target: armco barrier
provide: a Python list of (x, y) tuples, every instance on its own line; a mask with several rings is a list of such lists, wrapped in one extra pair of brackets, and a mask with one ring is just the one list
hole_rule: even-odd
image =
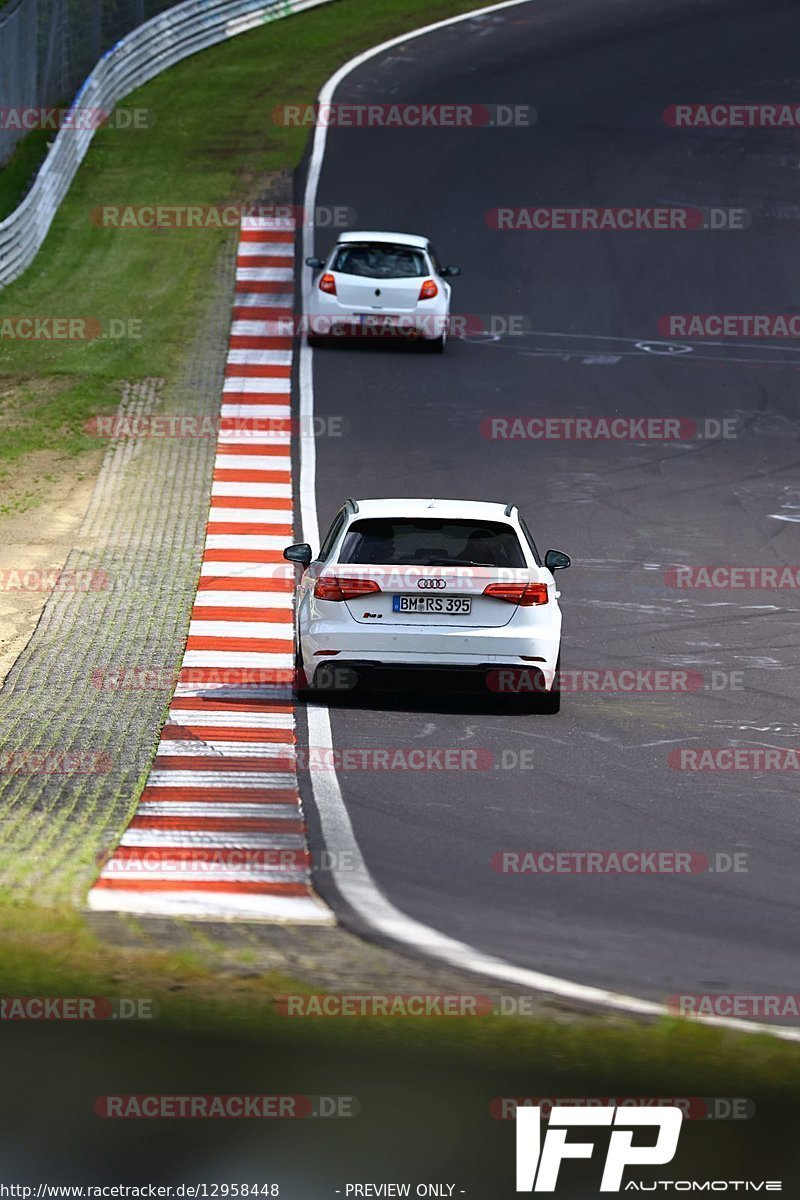
[[(162, 13), (133, 30), (103, 55), (72, 103), (72, 108), (113, 109), (120, 99), (181, 59), (245, 31), (332, 1), (329, 0), (193, 0), (188, 0)], [(6, 286), (24, 272), (36, 255), (90, 145), (95, 130), (65, 127), (60, 129), (32, 187), (18, 208), (0, 224), (0, 287)]]

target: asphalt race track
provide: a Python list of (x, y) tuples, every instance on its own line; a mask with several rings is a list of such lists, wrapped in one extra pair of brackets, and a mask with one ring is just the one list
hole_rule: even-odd
[[(702, 672), (705, 686), (689, 693), (566, 694), (558, 717), (499, 711), (492, 699), (426, 694), (369, 695), (330, 707), (336, 747), (453, 747), (489, 749), (496, 767), (485, 771), (342, 771), (339, 778), (358, 842), (373, 876), (395, 906), (420, 922), (515, 964), (660, 1001), (678, 992), (781, 993), (795, 991), (797, 938), (798, 780), (796, 771), (682, 771), (667, 761), (676, 747), (794, 748), (798, 739), (798, 594), (790, 590), (675, 589), (665, 574), (674, 566), (798, 564), (800, 359), (793, 343), (750, 338), (683, 341), (687, 352), (671, 353), (658, 327), (668, 313), (790, 313), (797, 308), (795, 244), (800, 206), (800, 133), (790, 130), (669, 128), (661, 114), (670, 103), (800, 99), (800, 10), (787, 3), (550, 3), (539, 0), (429, 34), (378, 56), (344, 79), (335, 100), (535, 105), (539, 121), (530, 128), (331, 129), (321, 177), (318, 204), (353, 207), (358, 227), (428, 233), (444, 262), (460, 264), (452, 311), (524, 319), (525, 333), (452, 340), (441, 358), (374, 341), (314, 351), (316, 415), (345, 420), (346, 437), (320, 437), (317, 446), (318, 513), (323, 531), (346, 496), (424, 496), (513, 501), (521, 507), (540, 547), (567, 550), (574, 568), (561, 574), (565, 669), (669, 669)], [(747, 229), (609, 232), (493, 230), (485, 214), (500, 206), (629, 206), (748, 210)], [(682, 875), (502, 874), (489, 865), (493, 853), (524, 850), (675, 850), (740, 856), (740, 870)], [(724, 422), (735, 436), (644, 441), (490, 439), (480, 432), (486, 418), (508, 416), (653, 417)], [(333, 234), (320, 227), (315, 252), (327, 253)]]

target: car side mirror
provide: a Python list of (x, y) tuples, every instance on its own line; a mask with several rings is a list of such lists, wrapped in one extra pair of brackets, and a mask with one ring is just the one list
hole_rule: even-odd
[(286, 547), (283, 552), (283, 556), (285, 560), (298, 564), (305, 567), (312, 561), (313, 554), (311, 545), (305, 543), (298, 543)]
[(315, 269), (322, 269), (324, 266), (324, 260), (318, 257), (308, 257), (305, 261), (306, 265)]
[(544, 560), (545, 567), (552, 572), (559, 569), (564, 569), (570, 567), (571, 563), (570, 557), (565, 553), (555, 549), (551, 549), (546, 552)]
[(461, 275), (461, 269), (459, 266), (451, 265), (443, 267), (440, 273), (442, 277), (453, 277)]

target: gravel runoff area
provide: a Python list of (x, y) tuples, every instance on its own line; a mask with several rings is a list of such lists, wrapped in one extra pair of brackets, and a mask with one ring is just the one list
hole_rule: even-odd
[(631, 1018), (575, 1000), (562, 998), (484, 977), (472, 972), (362, 939), (344, 928), (257, 922), (179, 921), (172, 918), (109, 913), (91, 913), (88, 920), (94, 934), (120, 951), (155, 953), (162, 951), (178, 952), (227, 981), (227, 988), (274, 972), (302, 990), (354, 995), (476, 995), (492, 997), (496, 1013), (546, 1019), (558, 1023), (587, 1022), (605, 1027), (624, 1025)]
[[(188, 630), (207, 521), (216, 440), (214, 436), (123, 438), (110, 443), (86, 514), (64, 568), (61, 588), (51, 593), (33, 635), (9, 673), (0, 694), (0, 897), (44, 903), (82, 903), (98, 869), (98, 859), (117, 842), (129, 819), (154, 753)], [(119, 414), (165, 413), (215, 417), (219, 412), (233, 293), (236, 242), (234, 238), (220, 255), (206, 313), (196, 333), (182, 376), (169, 383), (151, 378), (124, 383)]]

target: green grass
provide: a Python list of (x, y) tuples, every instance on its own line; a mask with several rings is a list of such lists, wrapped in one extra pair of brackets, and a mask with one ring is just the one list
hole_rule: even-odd
[[(278, 971), (259, 972), (248, 969), (254, 954), (246, 948), (226, 951), (201, 929), (195, 948), (181, 951), (126, 950), (99, 940), (81, 914), (10, 905), (4, 909), (0, 939), (0, 975), (2, 995), (90, 995), (110, 997), (148, 997), (157, 1001), (160, 1022), (183, 1029), (234, 1033), (255, 1040), (310, 1038), (348, 1050), (355, 1025), (367, 1041), (451, 1054), (504, 1071), (518, 1070), (521, 1061), (537, 1062), (537, 1072), (558, 1076), (577, 1071), (591, 1078), (637, 1086), (641, 1095), (707, 1095), (724, 1084), (726, 1094), (800, 1097), (800, 1046), (766, 1037), (744, 1036), (672, 1019), (651, 1025), (622, 1019), (573, 1018), (560, 1023), (554, 1038), (552, 1019), (489, 1016), (461, 1019), (446, 1018), (288, 1019), (276, 1012), (275, 998), (313, 990)], [(243, 969), (220, 973), (214, 950), (227, 954), (228, 963)], [(495, 995), (500, 989), (484, 982), (473, 990)]]
[[(298, 164), (309, 130), (276, 126), (270, 116), (275, 105), (312, 102), (323, 81), (347, 58), (370, 45), (433, 20), (481, 6), (477, 0), (342, 0), (316, 10), (272, 23), (188, 59), (125, 99), (124, 107), (147, 111), (147, 129), (100, 129), (40, 253), (23, 277), (0, 293), (0, 320), (20, 315), (83, 316), (141, 322), (141, 337), (84, 341), (28, 341), (0, 338), (0, 375), (20, 389), (20, 418), (3, 429), (4, 458), (22, 461), (31, 450), (55, 448), (75, 455), (92, 444), (80, 429), (90, 415), (111, 411), (118, 403), (118, 380), (153, 376), (174, 380), (185, 365), (190, 335), (213, 285), (213, 266), (223, 243), (236, 237), (235, 230), (118, 230), (97, 228), (91, 214), (98, 205), (213, 204), (254, 201), (271, 172)], [(41, 144), (36, 135), (25, 140), (0, 176), (0, 206), (18, 191)], [(33, 420), (30, 381), (45, 378), (58, 382)]]
[(14, 391), (13, 424), (0, 438), (0, 475), (4, 467), (21, 459), (27, 454), (43, 448), (56, 448), (70, 457), (83, 451), (96, 448), (98, 442), (83, 430), (87, 410), (108, 406), (109, 386), (107, 380), (90, 377), (77, 389), (70, 380), (63, 377), (52, 381), (57, 386), (44, 389), (37, 387), (38, 380), (22, 379)]
[[(307, 989), (279, 971), (259, 972), (228, 946), (225, 969), (211, 959), (214, 931), (178, 952), (124, 950), (119, 928), (112, 944), (98, 942), (80, 917), (26, 907), (5, 909), (0, 933), (0, 996), (91, 996), (156, 1002), (154, 1020), (41, 1023), (0, 1021), (0, 1051), (9, 1084), (2, 1125), (8, 1144), (28, 1145), (31, 1128), (47, 1130), (48, 1152), (63, 1161), (104, 1161), (102, 1156), (128, 1154), (158, 1179), (158, 1165), (177, 1155), (190, 1166), (195, 1149), (201, 1164), (220, 1155), (253, 1171), (253, 1163), (306, 1179), (312, 1162), (328, 1175), (326, 1191), (290, 1189), (290, 1196), (333, 1195), (333, 1179), (426, 1173), (469, 1183), (469, 1195), (487, 1199), (511, 1194), (514, 1162), (514, 1123), (492, 1119), (489, 1102), (498, 1097), (744, 1097), (756, 1106), (750, 1121), (686, 1121), (675, 1165), (680, 1178), (796, 1178), (796, 1130), (800, 1099), (800, 1048), (767, 1038), (749, 1038), (672, 1021), (653, 1026), (605, 1019), (291, 1019), (277, 1014), (274, 999)], [(353, 1120), (317, 1122), (150, 1121), (98, 1123), (92, 1112), (96, 1097), (109, 1094), (206, 1095), (210, 1093), (343, 1095), (357, 1098), (358, 1116)], [(291, 960), (308, 958), (302, 940)], [(130, 917), (123, 928), (135, 934), (137, 921)], [(263, 951), (271, 936), (267, 930), (259, 939)]]

